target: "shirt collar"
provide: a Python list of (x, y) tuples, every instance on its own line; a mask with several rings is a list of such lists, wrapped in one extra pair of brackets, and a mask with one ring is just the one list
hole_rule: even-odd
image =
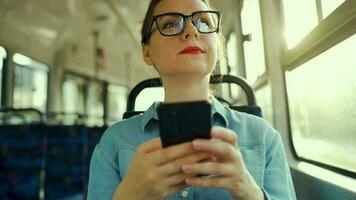
[[(225, 127), (229, 126), (228, 125), (228, 121), (225, 115), (226, 115), (226, 107), (223, 106), (216, 98), (211, 95), (210, 98), (210, 102), (212, 106), (212, 119), (215, 120), (219, 120), (221, 125)], [(146, 129), (150, 124), (158, 121), (157, 107), (158, 107), (161, 102), (154, 102), (143, 114), (141, 122), (140, 127), (143, 133), (147, 133)]]

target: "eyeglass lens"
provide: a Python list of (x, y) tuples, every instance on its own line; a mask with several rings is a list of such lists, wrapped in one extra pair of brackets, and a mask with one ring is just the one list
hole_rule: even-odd
[[(157, 23), (158, 27), (162, 34), (167, 35), (173, 35), (178, 34), (182, 32), (185, 24), (185, 20), (183, 16), (179, 14), (166, 14), (168, 15), (163, 15), (157, 18)], [(218, 22), (219, 18), (217, 13), (209, 12), (196, 12), (192, 17), (192, 22), (199, 32), (204, 33), (208, 33), (216, 31), (218, 27)]]

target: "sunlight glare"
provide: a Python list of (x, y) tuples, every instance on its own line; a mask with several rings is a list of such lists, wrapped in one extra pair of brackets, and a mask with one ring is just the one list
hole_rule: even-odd
[(158, 102), (164, 101), (164, 89), (161, 87), (157, 88), (151, 88), (142, 90), (140, 94), (137, 96), (136, 101), (135, 110), (139, 111), (143, 111), (148, 109), (152, 104), (153, 102), (160, 101)]
[(244, 3), (244, 7), (241, 13), (243, 34), (251, 34), (251, 41), (244, 42), (244, 47), (246, 70), (246, 77), (249, 83), (251, 84), (257, 80), (259, 76), (263, 75), (266, 71), (266, 67), (264, 51), (264, 44), (262, 26), (261, 20), (260, 5), (258, 0), (251, 0)]
[(13, 57), (13, 61), (18, 64), (27, 66), (32, 64), (32, 59), (28, 57), (18, 53), (15, 53)]
[(227, 43), (227, 51), (228, 61), (228, 65), (234, 69), (231, 70), (235, 70), (236, 69), (237, 55), (237, 48), (236, 50), (237, 38), (236, 33), (231, 33), (231, 34)]
[(287, 43), (288, 50), (292, 48), (306, 36), (318, 23), (316, 8), (315, 1), (305, 0), (284, 0), (285, 26), (285, 36)]
[(6, 50), (1, 46), (0, 47), (0, 58), (5, 59), (7, 56)]
[(323, 18), (325, 18), (329, 15), (338, 7), (343, 3), (346, 1), (344, 0), (322, 0), (322, 8)]

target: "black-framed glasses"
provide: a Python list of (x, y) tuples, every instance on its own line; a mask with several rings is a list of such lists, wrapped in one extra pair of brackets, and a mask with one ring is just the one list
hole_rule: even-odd
[(206, 34), (215, 32), (219, 32), (220, 21), (221, 11), (199, 11), (192, 13), (192, 15), (184, 15), (181, 13), (166, 13), (154, 16), (153, 15), (153, 20), (148, 30), (145, 35), (146, 42), (150, 36), (152, 26), (155, 21), (157, 28), (161, 34), (161, 35), (166, 36), (173, 36), (181, 34), (184, 31), (187, 19), (191, 20), (193, 24), (200, 33)]

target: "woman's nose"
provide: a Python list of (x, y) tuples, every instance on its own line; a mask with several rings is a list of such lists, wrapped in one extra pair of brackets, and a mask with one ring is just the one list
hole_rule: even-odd
[(199, 37), (199, 33), (197, 29), (194, 25), (192, 21), (187, 19), (185, 23), (185, 27), (182, 35), (183, 39), (188, 39), (192, 37), (196, 38), (197, 40)]

